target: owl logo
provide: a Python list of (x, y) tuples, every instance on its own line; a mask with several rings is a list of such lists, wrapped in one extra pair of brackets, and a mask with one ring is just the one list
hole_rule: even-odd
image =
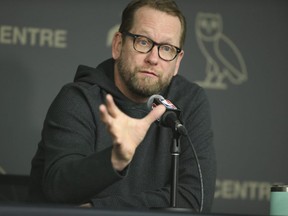
[(205, 68), (206, 76), (203, 81), (195, 81), (204, 88), (217, 89), (223, 90), (228, 88), (227, 83), (229, 80), (232, 84), (239, 85), (248, 79), (246, 66), (243, 58), (239, 50), (236, 46), (223, 32), (223, 23), (222, 18), (220, 14), (204, 13), (201, 12), (197, 14), (196, 21), (196, 37), (198, 45), (202, 53), (206, 60), (206, 64)]

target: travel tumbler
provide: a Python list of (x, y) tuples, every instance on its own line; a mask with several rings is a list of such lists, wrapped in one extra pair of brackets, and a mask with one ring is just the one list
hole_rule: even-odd
[(270, 215), (285, 215), (287, 216), (288, 214), (288, 185), (274, 185), (271, 187), (270, 202)]

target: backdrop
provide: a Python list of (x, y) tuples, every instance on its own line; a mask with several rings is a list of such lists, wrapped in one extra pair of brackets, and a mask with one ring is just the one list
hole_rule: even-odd
[[(288, 128), (287, 116), (288, 68), (287, 59), (288, 55), (288, 30), (287, 26), (288, 16), (288, 0), (175, 0), (186, 15), (188, 31), (183, 63), (179, 72), (192, 81), (197, 82), (206, 89), (211, 105), (218, 164), (218, 175), (213, 212), (222, 213), (268, 214), (270, 185), (276, 182), (288, 183), (288, 174), (284, 166), (288, 164), (287, 152)], [(0, 85), (0, 96), (1, 100), (0, 113), (0, 169), (1, 173), (28, 175), (30, 170), (30, 162), (39, 141), (43, 122), (48, 108), (61, 87), (68, 82), (72, 81), (78, 64), (95, 66), (103, 60), (111, 56), (110, 39), (120, 23), (122, 9), (126, 6), (128, 0), (81, 0), (25, 0), (0, 0), (0, 70), (1, 74)], [(180, 97), (186, 92), (178, 92)]]

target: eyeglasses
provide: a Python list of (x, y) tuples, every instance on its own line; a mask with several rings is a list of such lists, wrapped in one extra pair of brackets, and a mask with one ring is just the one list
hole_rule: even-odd
[(133, 46), (135, 50), (141, 53), (148, 53), (152, 50), (155, 45), (158, 47), (158, 56), (162, 59), (166, 61), (171, 61), (175, 59), (177, 55), (181, 52), (181, 49), (175, 46), (169, 44), (157, 43), (145, 36), (134, 34), (133, 34), (129, 32), (122, 32), (122, 34), (132, 37), (134, 39), (133, 42)]

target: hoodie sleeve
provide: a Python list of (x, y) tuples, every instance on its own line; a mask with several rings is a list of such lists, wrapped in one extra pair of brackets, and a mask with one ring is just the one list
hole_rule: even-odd
[[(75, 84), (69, 84), (62, 89), (53, 102), (46, 116), (42, 133), (42, 141), (45, 151), (45, 161), (43, 179), (43, 187), (44, 193), (47, 199), (52, 202), (79, 203), (84, 202), (91, 197), (108, 186), (122, 178), (113, 168), (111, 162), (111, 152), (112, 144), (105, 132), (105, 126), (95, 124), (95, 115), (98, 115), (98, 108), (101, 102), (96, 102), (89, 99), (91, 97), (90, 92)], [(103, 145), (99, 144), (96, 150), (95, 142), (102, 136)], [(103, 128), (103, 133), (96, 134), (96, 127)]]

